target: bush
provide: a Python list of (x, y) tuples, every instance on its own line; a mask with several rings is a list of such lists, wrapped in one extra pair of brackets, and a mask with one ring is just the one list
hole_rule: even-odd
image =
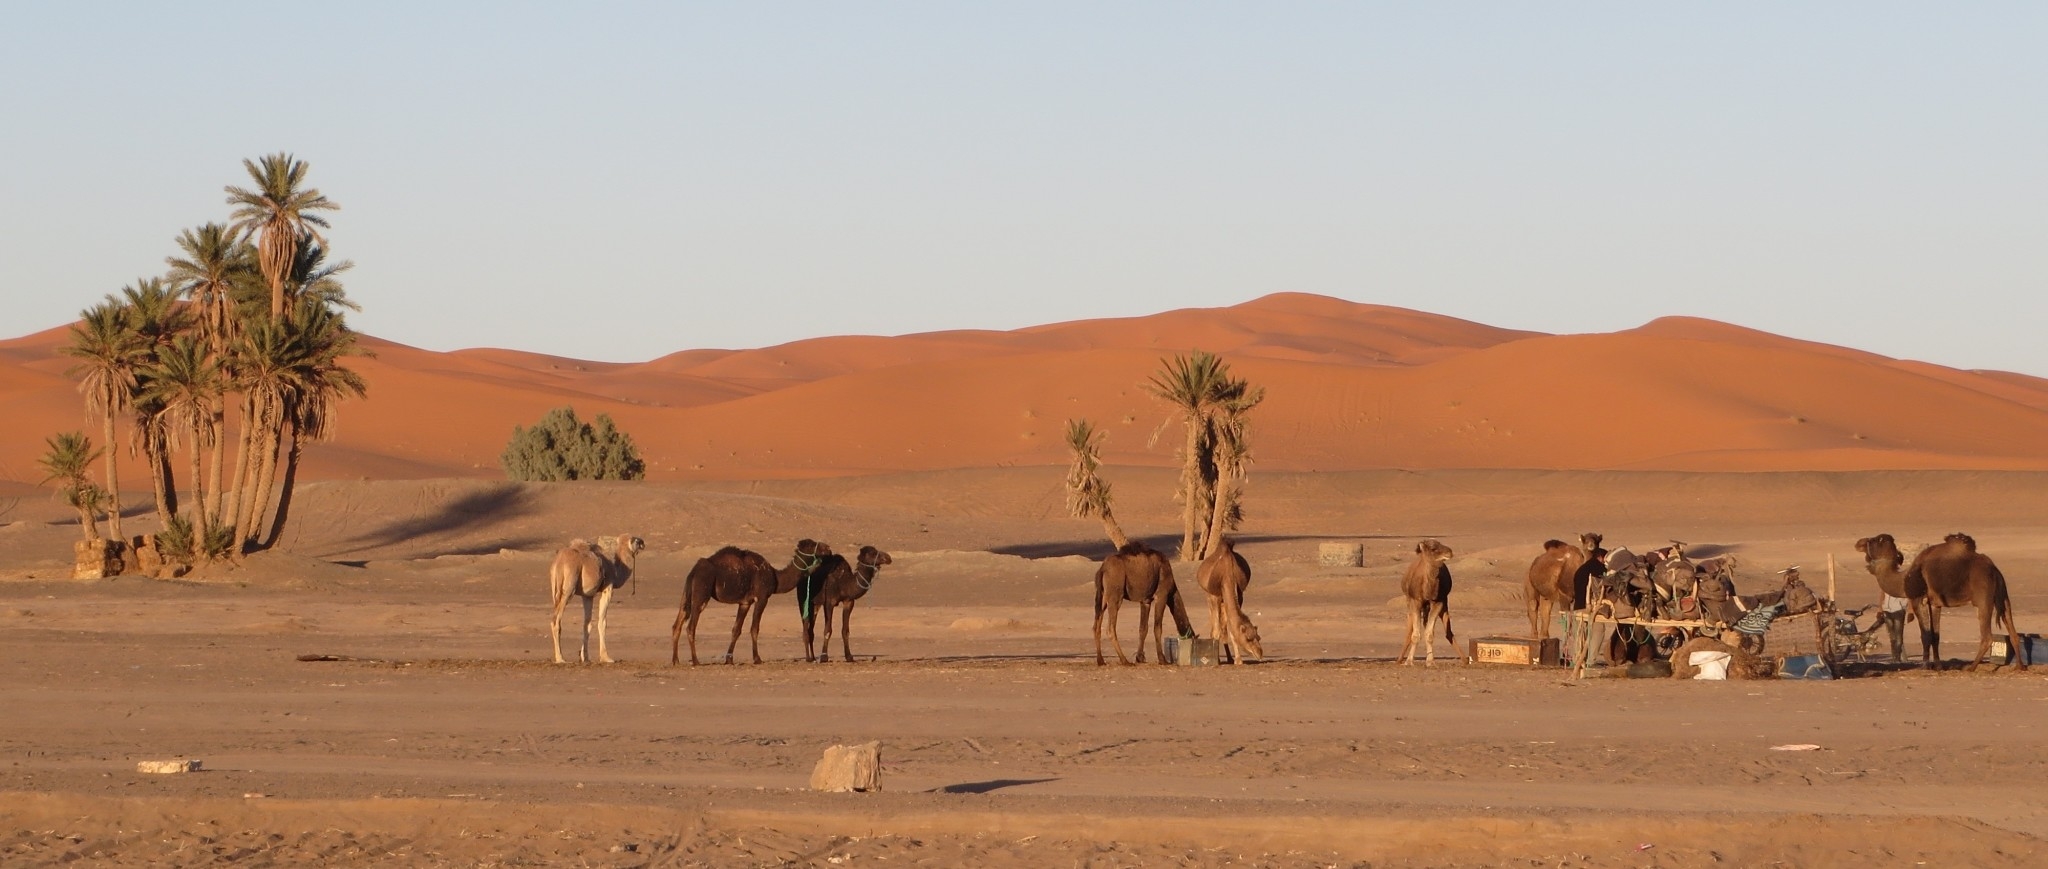
[(553, 481), (587, 479), (635, 480), (644, 477), (645, 464), (638, 456), (630, 436), (618, 430), (608, 415), (599, 414), (592, 425), (578, 420), (571, 406), (551, 410), (532, 428), (517, 428), (500, 460), (509, 478), (516, 481)]

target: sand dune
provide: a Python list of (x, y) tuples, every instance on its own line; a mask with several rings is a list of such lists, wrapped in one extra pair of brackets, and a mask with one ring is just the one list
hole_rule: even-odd
[[(655, 479), (783, 478), (1062, 462), (1064, 420), (1084, 416), (1110, 431), (1107, 460), (1123, 465), (1170, 465), (1175, 438), (1155, 436), (1170, 413), (1141, 387), (1163, 356), (1199, 348), (1222, 354), (1270, 396), (1253, 418), (1258, 465), (1283, 470), (1475, 468), (1728, 470), (1818, 469), (2048, 469), (2048, 381), (2019, 374), (1955, 370), (1688, 317), (1668, 317), (1612, 334), (1551, 335), (1507, 329), (1421, 312), (1286, 292), (1231, 307), (1051, 324), (1008, 332), (954, 331), (890, 337), (840, 335), (751, 350), (685, 350), (644, 363), (599, 363), (504, 349), (434, 352), (373, 338), (364, 342), (377, 355), (352, 363), (370, 383), (370, 398), (344, 406), (338, 442), (309, 451), (309, 478), (497, 476), (497, 458), (512, 430), (565, 403), (587, 418), (609, 413), (637, 440)], [(20, 434), (0, 444), (0, 479), (31, 483), (43, 435), (85, 425), (61, 356), (63, 329), (0, 342), (0, 406)]]

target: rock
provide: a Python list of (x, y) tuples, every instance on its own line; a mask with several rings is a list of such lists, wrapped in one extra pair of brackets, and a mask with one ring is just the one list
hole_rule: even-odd
[(1321, 543), (1318, 548), (1318, 558), (1320, 566), (1329, 567), (1361, 567), (1363, 563), (1363, 545), (1350, 543)]
[(142, 761), (137, 763), (137, 773), (170, 774), (193, 772), (199, 771), (203, 763), (197, 759), (184, 759), (167, 761)]
[(831, 792), (876, 792), (881, 791), (879, 749), (879, 741), (872, 741), (864, 744), (852, 746), (834, 745), (826, 749), (820, 761), (814, 769), (810, 781), (810, 789)]

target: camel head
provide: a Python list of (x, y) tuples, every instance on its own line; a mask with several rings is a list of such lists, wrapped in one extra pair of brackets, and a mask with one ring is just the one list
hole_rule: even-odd
[(1425, 559), (1440, 564), (1447, 563), (1453, 556), (1452, 549), (1434, 538), (1425, 540), (1418, 544), (1415, 551)]
[(893, 562), (889, 554), (872, 546), (863, 545), (856, 557), (857, 565), (867, 567), (874, 571), (878, 571), (880, 567)]
[(644, 540), (638, 536), (622, 534), (619, 538), (619, 555), (621, 559), (628, 560), (646, 549)]
[(1248, 617), (1239, 612), (1239, 634), (1249, 658), (1256, 660), (1263, 660), (1263, 646), (1258, 630)]
[(1600, 548), (1604, 538), (1602, 534), (1595, 532), (1586, 532), (1579, 535), (1580, 544), (1582, 549), (1589, 552), (1594, 549)]
[(1904, 564), (1904, 558), (1897, 548), (1894, 538), (1889, 533), (1881, 533), (1872, 537), (1856, 540), (1855, 549), (1865, 555), (1867, 570), (1874, 575), (1889, 571), (1895, 572)]

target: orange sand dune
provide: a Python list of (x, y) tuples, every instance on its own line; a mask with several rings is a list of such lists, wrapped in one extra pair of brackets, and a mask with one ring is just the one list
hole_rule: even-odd
[[(635, 438), (656, 480), (818, 477), (891, 471), (1064, 463), (1064, 421), (1085, 416), (1107, 431), (1106, 460), (1125, 465), (1170, 465), (1178, 438), (1167, 409), (1142, 389), (1163, 356), (1199, 347), (1222, 354), (1269, 395), (1252, 420), (1257, 467), (1290, 470), (1397, 468), (1669, 469), (1675, 470), (2048, 469), (2048, 381), (2012, 373), (1960, 371), (1693, 318), (1669, 317), (1623, 332), (1558, 336), (1505, 329), (1421, 312), (1300, 294), (1278, 294), (1229, 308), (1176, 310), (1150, 316), (1057, 323), (1009, 332), (951, 331), (894, 337), (850, 336), (812, 339), (756, 350), (686, 350), (644, 363), (598, 363), (503, 349), (433, 352), (372, 338), (364, 342), (377, 356), (352, 362), (370, 384), (370, 398), (344, 406), (338, 443), (308, 450), (308, 478), (497, 476), (497, 457), (514, 428), (568, 403), (587, 419), (606, 412)], [(14, 423), (0, 449), (0, 480), (34, 483), (34, 459), (47, 433), (85, 427), (78, 398), (55, 351), (66, 337), (60, 328), (0, 343), (0, 410)]]

